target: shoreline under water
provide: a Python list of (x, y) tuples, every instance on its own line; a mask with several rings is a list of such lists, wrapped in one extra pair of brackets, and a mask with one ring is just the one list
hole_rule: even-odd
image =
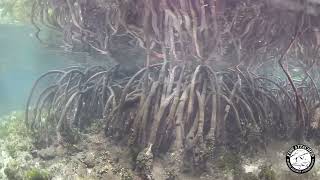
[[(105, 137), (102, 126), (101, 121), (97, 120), (80, 135), (78, 143), (71, 145), (65, 145), (63, 146), (55, 144), (43, 149), (37, 149), (34, 145), (31, 135), (23, 124), (24, 111), (14, 111), (0, 118), (0, 179), (7, 180), (50, 180), (98, 180), (102, 179), (119, 180), (139, 180), (139, 175), (134, 169), (134, 164), (132, 158), (132, 152), (127, 149)], [(260, 151), (251, 156), (235, 154), (224, 152), (217, 154), (214, 162), (208, 162), (209, 169), (200, 174), (194, 174), (187, 169), (180, 172), (175, 171), (176, 167), (170, 166), (170, 158), (175, 156), (171, 154), (167, 155), (161, 155), (155, 158), (151, 172), (155, 180), (169, 180), (173, 179), (194, 180), (200, 179), (209, 180), (215, 179), (222, 180), (256, 180), (260, 179), (269, 180), (283, 180), (290, 179), (295, 180), (304, 179), (315, 180), (320, 178), (320, 162), (316, 161), (312, 170), (303, 176), (291, 172), (286, 165), (285, 160), (286, 151), (296, 142), (279, 141), (275, 141), (267, 145), (266, 151)], [(319, 156), (319, 146), (311, 142), (305, 142), (312, 148), (318, 158)]]

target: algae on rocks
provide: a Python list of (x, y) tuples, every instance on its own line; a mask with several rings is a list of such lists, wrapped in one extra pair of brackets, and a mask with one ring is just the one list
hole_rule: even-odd
[(50, 176), (48, 172), (47, 171), (35, 168), (34, 168), (30, 170), (25, 173), (25, 178), (23, 179), (28, 180), (49, 180), (50, 178)]

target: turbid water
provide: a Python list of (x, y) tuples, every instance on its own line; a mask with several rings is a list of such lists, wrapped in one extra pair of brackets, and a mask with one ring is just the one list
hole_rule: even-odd
[(38, 41), (33, 34), (34, 34), (34, 28), (29, 26), (9, 25), (0, 25), (0, 115), (6, 114), (14, 110), (20, 110), (24, 108), (29, 93), (33, 83), (39, 75), (49, 70), (56, 69), (61, 69), (61, 68), (73, 65), (85, 64), (93, 60), (84, 53), (74, 53), (66, 52), (58, 48), (49, 48)]

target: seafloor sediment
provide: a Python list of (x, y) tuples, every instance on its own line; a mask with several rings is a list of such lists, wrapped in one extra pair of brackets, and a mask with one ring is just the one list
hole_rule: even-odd
[[(0, 119), (0, 179), (19, 180), (93, 180), (97, 179), (118, 180), (139, 180), (139, 173), (135, 170), (138, 166), (133, 159), (132, 152), (105, 137), (101, 124), (98, 122), (90, 126), (85, 133), (80, 135), (80, 140), (77, 144), (68, 146), (54, 145), (44, 149), (37, 149), (24, 126), (22, 112), (12, 112), (11, 114), (4, 116)], [(305, 174), (301, 175), (291, 172), (286, 165), (285, 158), (286, 151), (296, 142), (273, 142), (267, 145), (266, 151), (258, 152), (251, 156), (228, 153), (229, 152), (218, 153), (214, 162), (209, 162), (209, 168), (201, 174), (196, 174), (192, 173), (186, 168), (181, 169), (170, 166), (170, 157), (175, 157), (172, 154), (159, 156), (154, 159), (151, 172), (154, 180), (172, 180), (176, 179), (191, 180), (201, 179), (242, 180), (256, 180), (260, 179), (265, 180), (308, 179), (313, 180), (320, 179), (320, 165), (317, 160), (312, 170)], [(314, 151), (318, 158), (320, 146), (310, 142), (306, 142)]]

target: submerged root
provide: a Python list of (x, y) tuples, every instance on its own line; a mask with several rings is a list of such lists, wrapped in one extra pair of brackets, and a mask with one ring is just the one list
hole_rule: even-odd
[[(56, 138), (61, 143), (68, 140), (68, 143), (72, 143), (78, 131), (81, 131), (92, 120), (102, 118), (102, 113), (105, 108), (105, 99), (113, 96), (112, 87), (115, 83), (110, 79), (114, 72), (115, 68), (107, 69), (100, 66), (95, 66), (85, 70), (75, 67), (70, 70), (60, 71), (51, 71), (41, 76), (34, 85), (29, 96), (26, 109), (26, 118), (25, 122), (27, 126), (37, 139), (38, 142), (44, 142), (43, 146), (48, 146), (52, 143), (56, 142)], [(35, 93), (41, 81), (45, 81), (45, 78), (51, 75), (56, 75), (54, 76), (50, 86), (42, 91), (39, 96), (35, 98)], [(37, 98), (35, 106), (32, 106), (32, 101)]]
[[(209, 66), (203, 65), (192, 67), (185, 64), (181, 66), (167, 62), (150, 66), (139, 71), (129, 79), (115, 80), (116, 68), (107, 69), (99, 66), (87, 69), (79, 68), (73, 68), (63, 71), (52, 71), (41, 76), (37, 81), (30, 95), (26, 112), (26, 124), (39, 140), (47, 146), (53, 143), (74, 143), (78, 134), (95, 119), (103, 119), (105, 126), (105, 134), (128, 146), (142, 150), (138, 155), (139, 159), (147, 153), (150, 161), (161, 153), (170, 152), (174, 157), (176, 166), (183, 166), (184, 162), (190, 162), (196, 171), (204, 170), (207, 162), (212, 158), (216, 147), (221, 146), (235, 151), (254, 152), (258, 148), (265, 148), (268, 139), (273, 138), (293, 137), (289, 127), (295, 127), (294, 116), (295, 107), (292, 102), (293, 92), (287, 91), (278, 83), (270, 79), (259, 77), (254, 77), (249, 73), (243, 73), (239, 69), (222, 72), (215, 72)], [(48, 88), (44, 89), (36, 99), (34, 93), (40, 81), (47, 76), (53, 75), (53, 82)], [(145, 175), (149, 177), (149, 168), (142, 167)], [(309, 103), (304, 103), (306, 111), (308, 107)], [(272, 90), (268, 90), (265, 86), (270, 86)], [(30, 104), (35, 100), (34, 107)], [(288, 108), (283, 110), (283, 105)], [(310, 123), (313, 127), (316, 123)]]

